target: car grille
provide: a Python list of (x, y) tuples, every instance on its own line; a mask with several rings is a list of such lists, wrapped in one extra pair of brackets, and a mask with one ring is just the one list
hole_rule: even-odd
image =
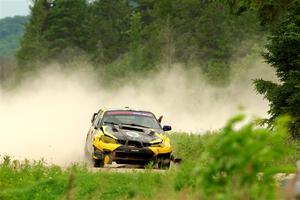
[[(143, 142), (129, 140), (127, 144), (129, 146), (138, 147), (136, 148), (148, 147), (152, 145), (149, 143), (141, 143)], [(118, 140), (118, 143), (124, 145), (126, 145), (126, 142), (128, 141), (124, 140)]]
[(144, 152), (142, 153), (137, 152), (133, 152), (127, 153), (129, 152), (124, 152), (116, 151), (115, 154), (116, 157), (120, 159), (135, 159), (148, 160), (152, 158), (153, 156), (153, 154)]

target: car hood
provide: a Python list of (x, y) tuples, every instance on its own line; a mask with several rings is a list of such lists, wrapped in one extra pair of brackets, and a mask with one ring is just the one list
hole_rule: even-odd
[(138, 141), (144, 143), (157, 143), (162, 142), (162, 135), (163, 131), (154, 129), (140, 127), (127, 125), (109, 125), (107, 126), (103, 126), (102, 129), (105, 135), (112, 136), (116, 139), (118, 140), (131, 141)]

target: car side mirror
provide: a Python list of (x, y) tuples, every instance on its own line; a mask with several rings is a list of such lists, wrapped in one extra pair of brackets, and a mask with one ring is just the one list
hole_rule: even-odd
[(172, 129), (172, 127), (168, 125), (164, 125), (163, 127), (163, 131), (171, 131)]
[(94, 113), (91, 120), (91, 123), (93, 123), (97, 115), (97, 113)]

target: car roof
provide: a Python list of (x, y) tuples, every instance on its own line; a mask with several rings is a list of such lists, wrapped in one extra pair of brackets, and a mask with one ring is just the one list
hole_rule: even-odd
[(133, 109), (129, 107), (124, 107), (126, 108), (105, 108), (99, 109), (105, 112), (108, 111), (126, 111), (141, 112), (146, 112), (154, 114), (152, 112), (144, 110), (141, 110)]

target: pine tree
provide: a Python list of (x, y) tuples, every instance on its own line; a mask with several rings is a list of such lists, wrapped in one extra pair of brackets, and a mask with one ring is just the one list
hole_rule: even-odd
[(289, 7), (289, 6), (294, 5), (292, 4), (298, 0), (295, 0), (260, 0), (261, 1), (254, 0), (214, 0), (212, 1), (221, 2), (219, 1), (226, 3), (229, 7), (231, 13), (236, 15), (240, 15), (244, 12), (250, 9), (254, 9), (258, 11), (258, 14), (260, 18), (261, 25), (264, 25), (271, 24), (279, 20), (286, 12)]
[(129, 64), (133, 71), (142, 71), (143, 69), (143, 56), (142, 41), (142, 37), (141, 30), (142, 32), (141, 16), (139, 12), (134, 12), (132, 13), (131, 22), (131, 27), (129, 32), (130, 38), (130, 49), (129, 53), (130, 57), (130, 62)]
[(130, 18), (131, 9), (128, 0), (96, 0), (91, 3), (89, 12), (88, 29), (88, 43), (89, 51), (92, 56), (92, 59), (96, 64), (101, 63), (110, 63), (114, 61), (124, 54), (128, 52), (128, 48), (129, 40), (127, 32), (130, 26), (129, 22)]
[(17, 52), (18, 68), (18, 72), (26, 71), (30, 71), (33, 63), (34, 63), (40, 60), (45, 60), (47, 56), (48, 50), (48, 43), (45, 38), (44, 34), (47, 29), (48, 17), (49, 10), (51, 6), (48, 0), (33, 0), (33, 6), (29, 9), (31, 9), (31, 16), (29, 21), (25, 27), (25, 32), (23, 37), (21, 41), (21, 49)]
[(290, 125), (291, 133), (294, 138), (299, 138), (300, 134), (300, 16), (300, 3), (298, 0), (282, 22), (272, 30), (271, 35), (268, 40), (269, 42), (266, 47), (268, 52), (264, 54), (265, 60), (276, 70), (276, 74), (279, 79), (280, 83), (274, 83), (270, 81), (261, 80), (256, 80), (255, 83), (256, 88), (259, 93), (264, 95), (266, 99), (270, 102), (270, 107), (269, 114), (272, 116), (267, 120), (271, 125), (278, 116), (285, 114), (289, 114), (292, 118), (292, 121)]
[(48, 27), (45, 33), (45, 37), (49, 44), (49, 53), (48, 55), (50, 59), (57, 59), (63, 61), (65, 61), (72, 58), (73, 54), (77, 55), (77, 51), (81, 53), (88, 47), (86, 46), (87, 40), (87, 22), (88, 6), (86, 0), (54, 0), (48, 16)]

